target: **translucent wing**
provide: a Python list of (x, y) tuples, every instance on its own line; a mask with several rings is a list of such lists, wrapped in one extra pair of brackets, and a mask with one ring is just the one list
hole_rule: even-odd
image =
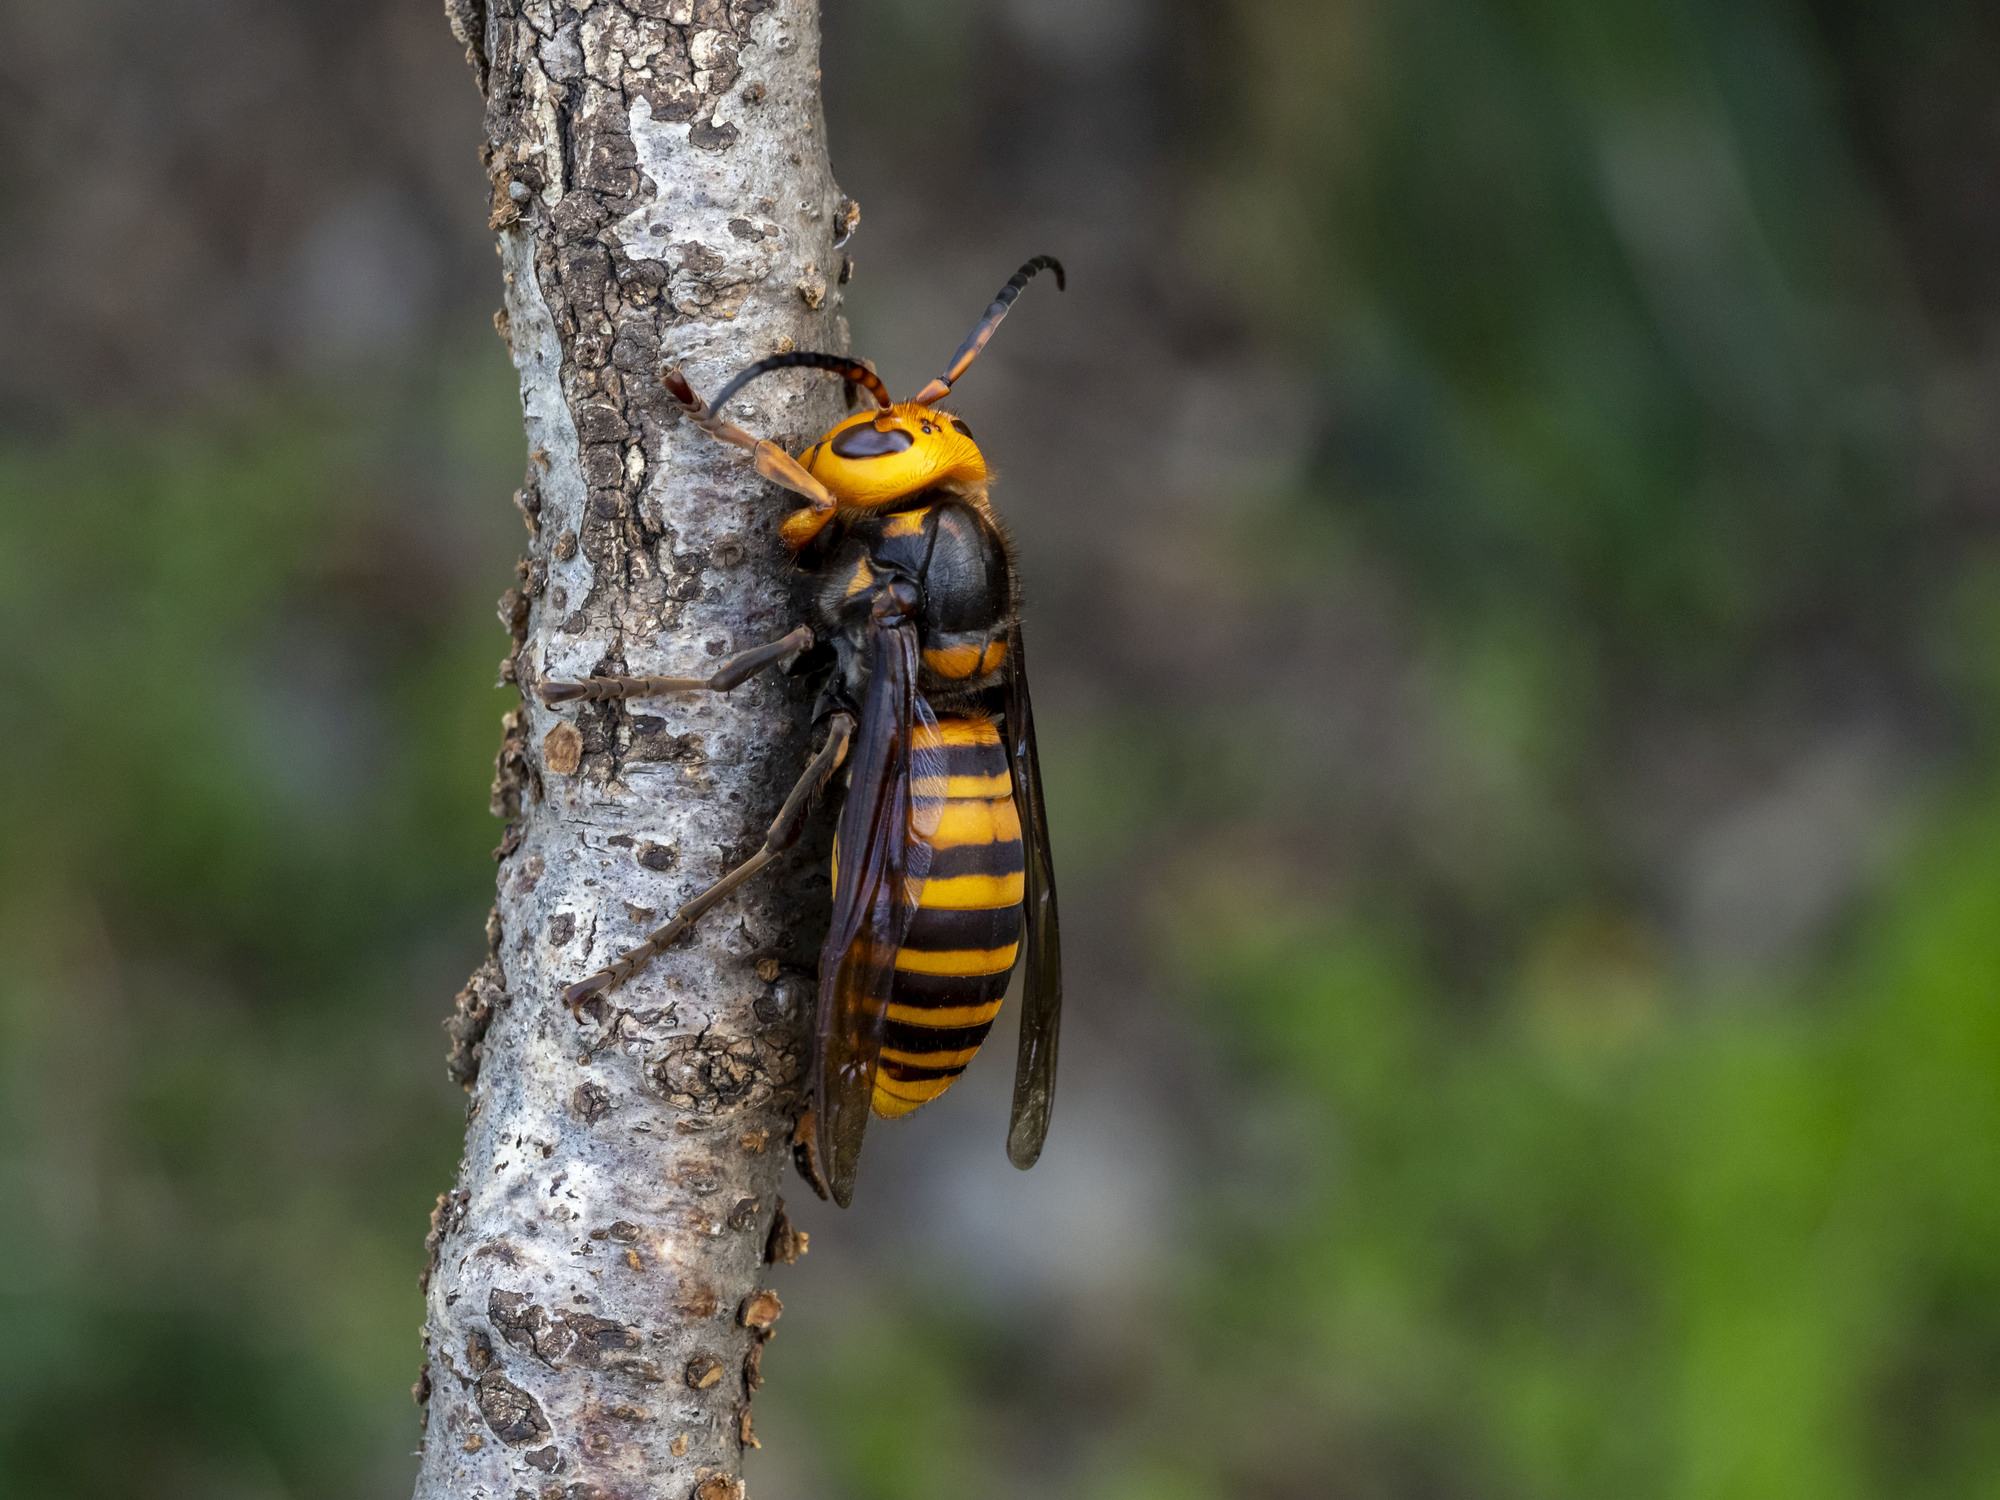
[(1026, 1170), (1038, 1159), (1048, 1131), (1054, 1089), (1062, 1005), (1060, 938), (1056, 893), (1020, 626), (1015, 624), (1008, 642), (1003, 737), (1022, 826), (1025, 878), (1024, 944), (1025, 960), (1019, 1050), (1008, 1138), (1008, 1156), (1016, 1167)]
[(920, 692), (912, 692), (914, 732), (910, 742), (910, 813), (905, 864), (906, 905), (911, 911), (917, 907), (932, 858), (932, 840), (944, 811), (948, 764), (939, 739), (939, 724), (930, 705)]
[(937, 723), (917, 689), (918, 639), (913, 624), (876, 622), (871, 626), (869, 679), (850, 758), (849, 784), (837, 831), (837, 869), (832, 920), (821, 956), (814, 1105), (819, 1159), (833, 1197), (844, 1208), (851, 1200), (860, 1149), (867, 1123), (885, 1028), (894, 964), (929, 863), (930, 848), (922, 835), (935, 828), (943, 786), (941, 773), (919, 795), (912, 782), (932, 766), (943, 769), (936, 750), (916, 743), (918, 727)]

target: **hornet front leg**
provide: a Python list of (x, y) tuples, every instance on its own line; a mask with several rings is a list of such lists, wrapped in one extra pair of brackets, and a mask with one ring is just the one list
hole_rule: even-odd
[(756, 471), (766, 479), (802, 496), (808, 504), (785, 519), (780, 528), (782, 539), (796, 552), (833, 521), (837, 511), (836, 497), (776, 442), (756, 437), (722, 419), (694, 391), (679, 369), (666, 372), (661, 379), (669, 394), (694, 423), (716, 439), (751, 452)]

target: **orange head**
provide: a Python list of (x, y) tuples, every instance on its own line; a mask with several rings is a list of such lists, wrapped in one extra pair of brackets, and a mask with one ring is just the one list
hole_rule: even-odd
[(799, 462), (833, 494), (842, 508), (873, 510), (933, 487), (963, 492), (975, 491), (987, 480), (987, 464), (967, 425), (956, 416), (916, 402), (904, 402), (850, 416), (799, 455)]
[(786, 353), (760, 360), (738, 373), (714, 399), (709, 408), (717, 412), (750, 380), (771, 370), (799, 367), (822, 369), (866, 389), (878, 406), (847, 417), (798, 456), (799, 463), (832, 494), (842, 510), (876, 510), (933, 487), (977, 495), (989, 475), (985, 461), (965, 422), (935, 406), (976, 358), (1030, 278), (1043, 268), (1053, 270), (1059, 289), (1064, 285), (1063, 267), (1051, 257), (1037, 256), (1025, 264), (1000, 292), (944, 370), (909, 401), (896, 403), (870, 366), (850, 358), (811, 352)]

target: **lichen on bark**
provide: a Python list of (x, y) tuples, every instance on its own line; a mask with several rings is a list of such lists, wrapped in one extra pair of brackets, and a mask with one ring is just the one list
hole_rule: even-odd
[[(513, 637), (502, 675), (524, 690), (505, 727), (493, 801), (506, 822), (488, 954), (460, 999), (452, 1028), (454, 1073), (470, 1090), (465, 1158), (428, 1238), (421, 1500), (737, 1495), (750, 1398), (777, 1301), (763, 1285), (770, 1247), (802, 1248), (777, 1199), (792, 1098), (806, 1050), (798, 999), (824, 915), (823, 883), (806, 852), (734, 897), (581, 1028), (558, 995), (753, 847), (805, 754), (805, 703), (779, 678), (684, 700), (548, 710), (532, 691), (539, 680), (608, 670), (679, 674), (789, 628), (798, 608), (775, 527), (784, 507), (743, 462), (677, 419), (657, 377), (672, 362), (709, 389), (747, 360), (785, 347), (845, 348), (834, 266), (853, 213), (830, 177), (818, 89), (818, 15), (814, 0), (452, 0), (446, 9), (486, 99), (484, 155), (504, 286), (500, 327), (519, 372), (529, 458), (517, 505), (529, 532), (525, 559), (500, 612)], [(803, 377), (765, 381), (736, 409), (744, 423), (795, 445), (839, 415), (840, 386)]]

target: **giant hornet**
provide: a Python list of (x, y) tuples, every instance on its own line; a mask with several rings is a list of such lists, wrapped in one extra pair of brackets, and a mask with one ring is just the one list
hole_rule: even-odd
[[(833, 914), (820, 958), (810, 1119), (801, 1122), (801, 1166), (815, 1188), (848, 1206), (868, 1116), (902, 1117), (947, 1091), (986, 1039), (1023, 946), (1026, 951), (1023, 1011), (1007, 1153), (1022, 1170), (1038, 1160), (1050, 1119), (1062, 999), (1057, 908), (1010, 544), (990, 508), (988, 466), (965, 421), (936, 407), (978, 356), (1030, 278), (1046, 268), (1064, 285), (1060, 263), (1038, 255), (1008, 281), (942, 372), (907, 402), (895, 402), (870, 366), (848, 357), (793, 351), (755, 361), (704, 403), (677, 369), (662, 376), (671, 398), (703, 432), (752, 453), (756, 472), (805, 499), (779, 528), (785, 543), (818, 565), (817, 622), (729, 658), (707, 678), (609, 676), (543, 683), (544, 702), (619, 700), (733, 687), (818, 645), (832, 664), (814, 716), (820, 744), (754, 855), (693, 898), (638, 945), (564, 991), (572, 1011), (630, 978), (718, 902), (796, 842), (818, 795), (840, 771), (846, 780), (833, 851)], [(877, 406), (846, 418), (796, 457), (724, 421), (722, 409), (753, 378), (798, 366), (829, 372), (866, 391)]]

